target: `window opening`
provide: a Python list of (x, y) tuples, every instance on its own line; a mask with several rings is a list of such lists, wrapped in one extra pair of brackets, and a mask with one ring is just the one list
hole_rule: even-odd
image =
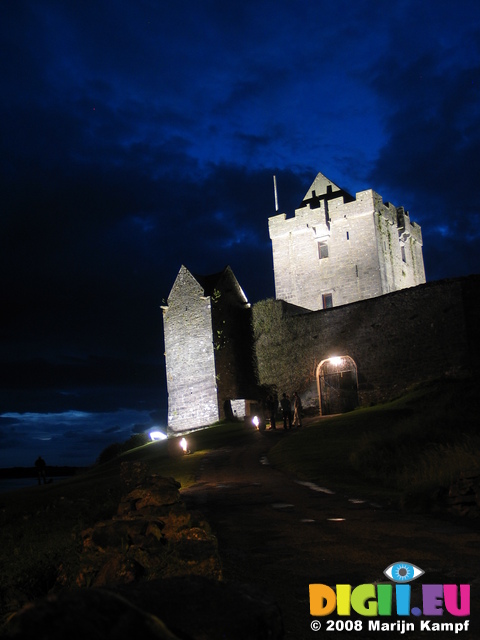
[(318, 246), (319, 256), (320, 259), (328, 258), (328, 244), (325, 242), (319, 242)]
[(323, 309), (332, 308), (333, 306), (333, 297), (331, 293), (327, 294), (323, 294), (322, 297), (322, 303)]

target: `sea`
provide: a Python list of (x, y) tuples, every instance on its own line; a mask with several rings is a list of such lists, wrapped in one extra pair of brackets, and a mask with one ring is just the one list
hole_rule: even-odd
[[(38, 485), (37, 479), (34, 477), (30, 477), (26, 478), (4, 478), (0, 479), (0, 493), (8, 492), (20, 489), (30, 488), (33, 487), (37, 487)], [(52, 482), (57, 483), (71, 476), (60, 476), (54, 478)]]
[[(165, 393), (158, 387), (131, 386), (127, 387), (86, 387), (25, 390), (0, 390), (0, 469), (9, 469), (16, 467), (32, 467), (39, 455), (51, 466), (87, 467), (94, 464), (103, 450), (113, 443), (123, 443), (133, 435), (154, 430), (166, 431), (167, 414)], [(31, 478), (17, 484), (16, 489), (33, 482)], [(0, 488), (14, 485), (1, 479)]]

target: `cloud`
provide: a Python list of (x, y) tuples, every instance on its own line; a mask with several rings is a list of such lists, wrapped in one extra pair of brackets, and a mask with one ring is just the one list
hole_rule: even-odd
[(370, 73), (370, 83), (382, 105), (385, 140), (369, 176), (372, 184), (386, 198), (409, 209), (414, 220), (421, 224), (424, 240), (424, 256), (428, 280), (479, 272), (475, 256), (480, 212), (480, 198), (472, 187), (475, 183), (480, 156), (480, 59), (479, 52), (480, 20), (478, 11), (469, 9), (452, 13), (442, 5), (424, 21), (421, 16), (426, 11), (422, 4), (416, 22), (407, 21), (406, 13), (401, 13), (394, 32), (390, 34), (392, 45), (399, 32), (406, 35), (399, 47), (389, 46), (389, 52)]
[(3, 126), (0, 159), (0, 187), (3, 197), (0, 243), (1, 294), (4, 305), (0, 360), (66, 355), (120, 357), (133, 365), (154, 361), (164, 366), (160, 304), (167, 297), (181, 264), (198, 273), (215, 273), (229, 263), (251, 301), (274, 295), (271, 248), (267, 220), (274, 212), (272, 175), (276, 173), (281, 212), (292, 214), (318, 170), (352, 193), (373, 187), (387, 200), (406, 207), (423, 230), (428, 278), (456, 275), (479, 269), (474, 249), (477, 236), (479, 203), (474, 187), (479, 157), (479, 9), (465, 2), (456, 13), (438, 3), (404, 0), (381, 8), (342, 0), (335, 3), (216, 2), (161, 5), (121, 0), (113, 12), (108, 5), (86, 1), (79, 10), (57, 0), (46, 4), (3, 3), (0, 67), (5, 84), (0, 109)]
[(29, 460), (39, 448), (50, 465), (70, 464), (79, 466), (92, 464), (98, 456), (101, 450), (113, 442), (123, 442), (136, 433), (144, 432), (155, 423), (149, 410), (122, 409), (106, 412), (93, 411), (89, 412), (71, 409), (66, 411), (37, 413), (33, 412), (18, 413), (10, 411), (0, 415), (0, 441), (2, 445), (0, 456), (0, 467), (21, 466), (29, 465)]

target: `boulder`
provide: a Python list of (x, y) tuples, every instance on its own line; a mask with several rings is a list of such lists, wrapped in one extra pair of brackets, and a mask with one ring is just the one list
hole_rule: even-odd
[(160, 619), (138, 607), (120, 595), (105, 590), (95, 589), (67, 590), (38, 601), (26, 607), (11, 617), (1, 631), (2, 638), (25, 640), (33, 638), (38, 640), (130, 640), (135, 637), (143, 640), (185, 640), (185, 636), (181, 639), (170, 631)]
[(281, 640), (284, 636), (283, 620), (280, 609), (272, 597), (264, 591), (250, 585), (213, 580), (200, 576), (188, 576), (152, 581), (145, 583), (132, 584), (122, 588), (118, 591), (131, 602), (159, 618), (176, 634), (181, 638), (187, 637), (193, 640), (270, 640)]

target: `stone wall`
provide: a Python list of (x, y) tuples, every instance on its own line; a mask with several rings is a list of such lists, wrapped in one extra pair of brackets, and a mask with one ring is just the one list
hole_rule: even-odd
[(218, 284), (217, 294), (211, 300), (215, 359), (215, 367), (220, 419), (224, 418), (231, 410), (229, 403), (231, 399), (247, 399), (255, 396), (256, 382), (257, 377), (254, 366), (254, 356), (251, 317), (251, 308), (231, 269), (227, 268)]
[(480, 275), (466, 278), (452, 279), (430, 283), (332, 309), (308, 312), (280, 301), (270, 300), (260, 302), (253, 306), (253, 320), (260, 384), (277, 386), (279, 393), (297, 391), (301, 392), (304, 406), (318, 408), (317, 369), (321, 362), (334, 356), (349, 356), (356, 364), (358, 375), (358, 396), (361, 405), (393, 398), (415, 383), (448, 375), (474, 374), (480, 350), (478, 335), (480, 316), (478, 301), (480, 294)]

